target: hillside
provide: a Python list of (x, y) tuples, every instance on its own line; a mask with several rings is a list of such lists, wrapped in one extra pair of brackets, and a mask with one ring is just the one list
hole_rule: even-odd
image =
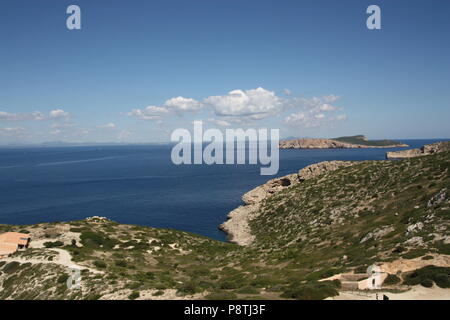
[(347, 136), (335, 138), (331, 139), (337, 141), (338, 141), (346, 143), (358, 145), (373, 146), (381, 147), (400, 146), (405, 146), (405, 145), (397, 141), (385, 139), (383, 140), (369, 140), (363, 135), (357, 135), (353, 136)]
[(306, 138), (300, 139), (284, 140), (280, 141), (279, 147), (282, 149), (333, 149), (342, 148), (346, 149), (355, 148), (383, 148), (404, 147), (408, 147), (408, 145), (395, 141), (391, 140), (367, 140), (366, 136), (360, 135), (351, 136), (328, 139)]
[[(26, 226), (0, 226), (0, 232), (13, 231), (29, 232), (32, 236), (32, 248), (18, 252), (6, 259), (0, 260), (0, 299), (228, 299), (321, 299), (337, 295), (343, 283), (338, 280), (318, 281), (343, 273), (364, 272), (370, 264), (378, 263), (388, 276), (384, 288), (401, 292), (420, 286), (450, 288), (450, 196), (450, 151), (397, 161), (329, 162), (313, 165), (289, 176), (275, 179), (243, 197), (247, 204), (240, 209), (249, 216), (239, 222), (245, 223), (249, 237), (244, 246), (231, 243), (224, 243), (181, 231), (119, 224), (103, 218), (92, 218), (80, 221), (42, 224)], [(67, 289), (68, 265), (82, 267), (81, 290)]]

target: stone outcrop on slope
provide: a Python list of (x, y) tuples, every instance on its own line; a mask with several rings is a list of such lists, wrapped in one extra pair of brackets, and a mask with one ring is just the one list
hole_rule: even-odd
[(242, 199), (245, 204), (235, 209), (228, 214), (228, 220), (220, 225), (220, 229), (226, 232), (230, 241), (242, 245), (248, 245), (252, 243), (254, 239), (249, 225), (249, 221), (257, 217), (260, 204), (269, 197), (287, 188), (291, 187), (304, 181), (321, 175), (327, 172), (333, 171), (337, 169), (355, 164), (355, 161), (326, 161), (310, 165), (302, 169), (297, 173), (288, 175), (270, 180), (264, 184), (255, 188), (243, 195)]
[(357, 162), (354, 161), (325, 161), (310, 165), (300, 170), (298, 174), (298, 180), (302, 181), (313, 178), (329, 171), (333, 171), (341, 167), (351, 166)]
[(386, 159), (395, 159), (410, 158), (420, 156), (429, 155), (446, 151), (450, 151), (450, 142), (439, 142), (431, 144), (425, 145), (421, 148), (389, 152), (386, 153)]

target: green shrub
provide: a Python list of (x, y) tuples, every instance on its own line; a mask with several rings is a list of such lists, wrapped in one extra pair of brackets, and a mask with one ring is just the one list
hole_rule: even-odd
[(64, 283), (68, 280), (69, 276), (68, 274), (63, 274), (59, 276), (57, 280), (58, 283)]
[(388, 275), (384, 281), (383, 284), (386, 285), (393, 285), (397, 284), (401, 282), (401, 279), (396, 275), (392, 274), (388, 274)]
[(64, 245), (64, 243), (58, 240), (59, 241), (49, 242), (45, 242), (44, 245), (46, 248), (51, 248), (60, 247)]
[(127, 262), (124, 260), (117, 260), (116, 262), (115, 260), (115, 265), (121, 267), (127, 267)]
[(220, 282), (219, 285), (220, 289), (228, 290), (232, 289), (235, 289), (239, 287), (239, 286), (236, 282), (227, 280)]
[(445, 288), (450, 288), (450, 267), (439, 267), (430, 265), (419, 269), (418, 269), (408, 274), (405, 278), (404, 283), (408, 285), (416, 285), (420, 284), (426, 286), (435, 282), (438, 287)]
[(160, 290), (159, 290), (155, 292), (151, 295), (154, 296), (160, 296), (164, 294), (164, 291)]
[(134, 300), (140, 297), (140, 293), (138, 291), (133, 291), (128, 297), (130, 300)]
[(422, 279), (420, 283), (423, 287), (430, 288), (433, 286), (433, 281), (427, 278), (423, 279)]
[(178, 291), (179, 293), (184, 294), (195, 294), (197, 290), (197, 283), (196, 283), (193, 281), (188, 281), (179, 286)]
[(21, 263), (14, 261), (8, 263), (4, 266), (3, 271), (4, 272), (7, 274), (11, 274), (15, 272), (19, 269)]
[(98, 260), (96, 260), (95, 262), (94, 260), (94, 265), (98, 268), (106, 268), (106, 263), (102, 261)]
[(100, 232), (97, 232), (85, 231), (81, 233), (80, 238), (81, 242), (85, 247), (92, 248), (96, 248), (103, 247), (107, 249), (112, 249), (117, 243), (118, 245), (118, 241), (110, 238), (106, 235)]
[(442, 288), (450, 288), (450, 277), (448, 273), (447, 274), (443, 273), (439, 273), (435, 275), (433, 279), (435, 281), (436, 285)]
[(259, 290), (256, 289), (256, 288), (249, 286), (245, 286), (247, 287), (243, 287), (238, 290), (237, 289), (237, 293), (244, 294), (259, 294)]
[(330, 281), (324, 281), (322, 282), (311, 282), (303, 284), (292, 285), (284, 291), (281, 295), (281, 297), (290, 299), (305, 300), (322, 300), (328, 297), (334, 296), (338, 295), (337, 284)]
[(402, 258), (407, 259), (414, 259), (422, 256), (426, 254), (428, 250), (424, 249), (415, 249), (410, 251), (405, 254), (402, 255)]

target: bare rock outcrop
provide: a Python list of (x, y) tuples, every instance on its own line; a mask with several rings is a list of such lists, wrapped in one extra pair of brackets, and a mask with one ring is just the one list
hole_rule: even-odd
[(441, 190), (428, 201), (427, 206), (427, 207), (431, 207), (437, 205), (438, 205), (444, 202), (448, 199), (447, 188), (445, 188)]
[(251, 233), (251, 229), (248, 222), (257, 217), (261, 203), (266, 199), (283, 190), (291, 187), (304, 181), (338, 169), (342, 167), (353, 165), (358, 162), (352, 161), (325, 161), (308, 166), (302, 169), (297, 173), (288, 175), (270, 180), (264, 184), (255, 188), (243, 195), (242, 199), (245, 204), (235, 209), (228, 214), (228, 220), (218, 227), (227, 233), (230, 241), (242, 245), (249, 245), (253, 242), (254, 237)]
[(298, 174), (298, 180), (301, 181), (307, 180), (318, 176), (327, 172), (333, 171), (338, 169), (342, 167), (350, 166), (356, 163), (355, 161), (326, 161), (310, 165), (300, 170)]
[(438, 142), (433, 144), (425, 145), (421, 148), (405, 150), (389, 152), (386, 153), (386, 159), (397, 159), (410, 158), (420, 156), (429, 155), (446, 151), (450, 151), (450, 142)]

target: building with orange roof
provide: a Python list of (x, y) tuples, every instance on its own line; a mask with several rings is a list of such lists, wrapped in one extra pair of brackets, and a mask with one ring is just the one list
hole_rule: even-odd
[(7, 232), (0, 235), (0, 258), (4, 258), (20, 249), (28, 248), (31, 238), (29, 234), (20, 233), (16, 232)]

